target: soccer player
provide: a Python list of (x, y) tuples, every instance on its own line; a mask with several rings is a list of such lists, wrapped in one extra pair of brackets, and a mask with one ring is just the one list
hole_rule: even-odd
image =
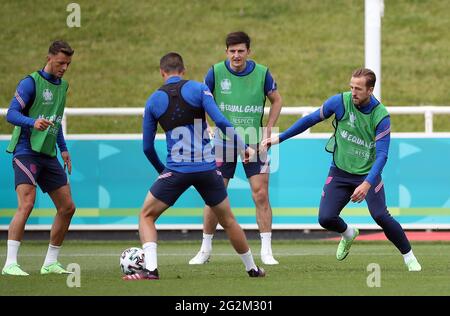
[[(62, 78), (70, 64), (74, 50), (65, 41), (54, 41), (49, 48), (46, 65), (43, 69), (30, 74), (19, 83), (7, 113), (7, 121), (15, 126), (7, 151), (13, 154), (13, 167), (15, 175), (15, 185), (18, 201), (18, 208), (9, 226), (7, 246), (7, 259), (2, 271), (3, 275), (27, 276), (28, 275), (20, 266), (17, 261), (18, 252), (24, 232), (26, 222), (34, 207), (37, 185), (51, 197), (57, 211), (51, 230), (49, 247), (40, 274), (57, 274), (68, 273), (58, 261), (58, 255), (75, 209), (67, 176), (64, 170), (67, 168), (71, 174), (72, 163), (66, 145), (61, 125), (62, 118), (65, 106), (68, 83)], [(63, 169), (57, 158), (56, 144), (58, 145), (64, 164)]]
[[(232, 126), (219, 111), (211, 93), (206, 85), (190, 80), (182, 80), (185, 70), (182, 58), (179, 54), (172, 52), (162, 57), (160, 61), (160, 72), (164, 80), (165, 84), (150, 96), (146, 104), (143, 122), (143, 147), (145, 155), (160, 175), (148, 193), (141, 211), (139, 219), (139, 232), (145, 255), (145, 269), (135, 274), (124, 276), (123, 280), (159, 279), (157, 264), (157, 232), (155, 226), (155, 222), (164, 211), (175, 203), (181, 194), (191, 186), (195, 187), (205, 202), (212, 210), (225, 230), (234, 248), (241, 258), (250, 277), (261, 277), (266, 276), (264, 270), (256, 266), (243, 231), (236, 221), (232, 213), (221, 173), (216, 168), (215, 159), (207, 130), (205, 115), (205, 110), (220, 129), (235, 139), (238, 150), (244, 154), (244, 160), (250, 159), (255, 153), (253, 149), (245, 146), (242, 140), (234, 132)], [(154, 141), (158, 122), (166, 133), (167, 151), (167, 167), (160, 161), (155, 150)]]
[(279, 135), (263, 140), (260, 149), (265, 150), (272, 145), (282, 142), (304, 131), (334, 114), (335, 118), (333, 122), (335, 129), (334, 134), (327, 143), (326, 150), (333, 154), (333, 159), (330, 170), (323, 189), (319, 211), (319, 223), (323, 228), (340, 233), (342, 237), (337, 249), (336, 256), (337, 260), (344, 260), (349, 253), (351, 245), (359, 234), (359, 230), (346, 224), (339, 215), (346, 204), (350, 201), (359, 203), (366, 199), (371, 216), (383, 230), (386, 236), (399, 250), (409, 271), (421, 271), (421, 266), (414, 255), (409, 242), (401, 226), (391, 215), (387, 209), (383, 182), (381, 174), (387, 160), (390, 141), (390, 118), (385, 106), (372, 95), (376, 80), (374, 72), (368, 69), (363, 68), (354, 70), (350, 82), (350, 91), (331, 97), (315, 112), (300, 119), (284, 132)]
[[(270, 137), (272, 128), (276, 123), (282, 107), (282, 99), (275, 82), (267, 67), (248, 59), (250, 54), (250, 38), (245, 32), (234, 32), (227, 35), (225, 43), (227, 60), (218, 63), (211, 67), (205, 78), (205, 82), (212, 92), (221, 112), (241, 132), (240, 134), (250, 146), (257, 149), (259, 142), (264, 138)], [(269, 200), (268, 186), (270, 169), (267, 157), (258, 155), (256, 160), (243, 165), (247, 177), (252, 191), (252, 197), (256, 207), (256, 219), (260, 233), (261, 241), (261, 259), (264, 264), (271, 265), (279, 264), (272, 254), (271, 240), (272, 236), (272, 211)], [(226, 188), (234, 175), (237, 163), (237, 155), (224, 137), (218, 132), (216, 136), (215, 147), (218, 169), (222, 172)], [(200, 250), (195, 257), (190, 260), (189, 264), (203, 264), (209, 261), (212, 249), (212, 241), (218, 220), (207, 204), (204, 210), (203, 240)], [(271, 104), (267, 125), (262, 131), (261, 127), (266, 97), (270, 100)]]

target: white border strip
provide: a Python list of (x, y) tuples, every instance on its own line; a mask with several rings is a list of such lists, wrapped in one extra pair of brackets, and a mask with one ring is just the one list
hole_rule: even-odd
[[(138, 230), (138, 224), (121, 225), (113, 224), (111, 225), (71, 225), (69, 229), (71, 231), (83, 230), (90, 231), (100, 230), (101, 231), (105, 231), (109, 230), (120, 231)], [(318, 224), (272, 224), (272, 230), (323, 230), (323, 228)], [(158, 224), (155, 226), (159, 230), (179, 230), (183, 231), (192, 230), (203, 230), (203, 224)], [(446, 224), (402, 224), (403, 229), (410, 230), (446, 230), (450, 229), (450, 223)], [(51, 229), (51, 225), (26, 225), (25, 229), (29, 231), (48, 231)], [(376, 224), (352, 224), (352, 225), (358, 227), (359, 229), (378, 230), (382, 229)], [(257, 224), (241, 224), (240, 226), (245, 230), (257, 230), (258, 228)], [(8, 225), (0, 225), (0, 231), (8, 231)], [(219, 224), (218, 229), (223, 230)]]

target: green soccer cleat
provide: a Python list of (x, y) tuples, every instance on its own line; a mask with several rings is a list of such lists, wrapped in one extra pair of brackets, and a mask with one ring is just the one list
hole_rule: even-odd
[(40, 271), (41, 275), (50, 274), (69, 274), (73, 273), (64, 269), (61, 263), (57, 262), (46, 266), (43, 266)]
[(23, 276), (28, 276), (29, 274), (22, 270), (18, 264), (16, 263), (14, 263), (2, 269), (2, 275)]
[(416, 258), (415, 258), (406, 263), (406, 264), (408, 268), (408, 271), (413, 272), (417, 272), (421, 271), (421, 266), (419, 262), (418, 262)]
[(354, 235), (352, 239), (348, 240), (341, 238), (341, 240), (339, 244), (337, 249), (336, 256), (337, 260), (341, 261), (345, 259), (348, 256), (349, 252), (350, 249), (353, 242), (359, 234), (359, 231), (356, 227), (354, 230)]

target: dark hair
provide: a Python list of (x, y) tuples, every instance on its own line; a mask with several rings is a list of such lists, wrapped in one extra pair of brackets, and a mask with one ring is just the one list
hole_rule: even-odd
[(226, 46), (227, 48), (232, 45), (240, 44), (244, 43), (245, 44), (247, 49), (250, 49), (250, 42), (251, 42), (250, 38), (245, 32), (239, 31), (237, 32), (233, 32), (228, 34), (226, 38)]
[(160, 69), (167, 73), (174, 73), (172, 72), (180, 73), (185, 70), (183, 60), (180, 54), (179, 54), (175, 52), (170, 52), (162, 57), (160, 60)]
[(74, 53), (74, 51), (67, 42), (60, 40), (55, 40), (50, 46), (48, 52), (49, 54), (56, 55), (60, 52), (61, 52), (68, 56), (72, 56)]
[(365, 77), (366, 79), (366, 87), (370, 88), (375, 86), (376, 79), (376, 75), (375, 74), (372, 70), (365, 68), (358, 68), (360, 69), (356, 69), (352, 74), (352, 77), (358, 78), (359, 77)]

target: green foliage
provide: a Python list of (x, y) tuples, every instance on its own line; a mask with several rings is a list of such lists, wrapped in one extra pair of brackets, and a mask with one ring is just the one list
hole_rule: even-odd
[[(162, 84), (158, 69), (159, 58), (169, 51), (181, 52), (187, 66), (187, 78), (201, 81), (211, 65), (224, 58), (224, 38), (229, 31), (244, 30), (252, 37), (252, 59), (269, 66), (277, 82), (285, 106), (319, 106), (330, 96), (347, 89), (351, 70), (364, 65), (364, 2), (359, 0), (328, 0), (320, 1), (296, 0), (220, 1), (216, 0), (184, 1), (128, 1), (122, 0), (96, 1), (80, 0), (81, 12), (81, 28), (66, 27), (66, 1), (31, 1), (19, 0), (2, 3), (0, 43), (0, 105), (7, 108), (17, 84), (24, 76), (44, 65), (47, 48), (52, 40), (62, 38), (68, 41), (76, 51), (66, 78), (70, 84), (68, 107), (117, 107), (122, 106), (143, 107), (147, 97)], [(450, 39), (447, 2), (438, 0), (418, 1), (385, 1), (385, 15), (382, 21), (382, 101), (389, 106), (419, 105), (423, 104), (448, 105), (450, 98), (448, 87), (445, 83), (450, 81), (449, 43)], [(128, 117), (117, 124), (117, 118), (86, 118), (69, 120), (69, 133), (84, 133), (97, 132), (108, 133), (123, 132), (140, 133), (140, 125)], [(398, 124), (393, 126), (394, 131), (423, 131), (422, 116), (409, 117), (401, 116)], [(449, 131), (448, 115), (435, 122), (435, 130)], [(291, 117), (280, 117), (279, 124), (283, 131), (297, 118)], [(0, 133), (10, 133), (11, 127), (1, 119)], [(326, 123), (313, 130), (318, 131), (330, 130)]]

